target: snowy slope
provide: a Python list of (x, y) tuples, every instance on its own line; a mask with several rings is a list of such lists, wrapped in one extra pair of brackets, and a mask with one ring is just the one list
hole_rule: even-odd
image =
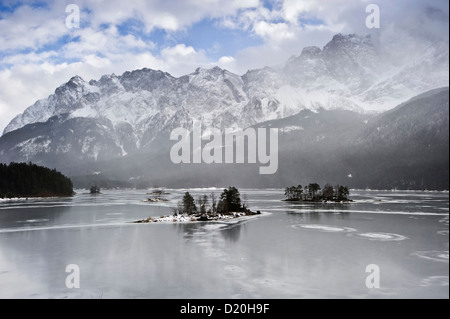
[[(29, 124), (45, 123), (55, 117), (60, 122), (65, 120), (75, 136), (71, 139), (72, 151), (79, 146), (85, 159), (98, 159), (99, 153), (121, 157), (143, 148), (160, 135), (181, 126), (190, 127), (193, 120), (201, 120), (204, 127), (231, 128), (243, 128), (263, 122), (289, 117), (305, 109), (313, 111), (339, 109), (356, 111), (361, 113), (388, 110), (416, 95), (438, 87), (448, 86), (448, 43), (434, 43), (404, 60), (402, 65), (390, 62), (385, 52), (381, 52), (372, 42), (370, 37), (337, 34), (323, 49), (316, 47), (306, 47), (300, 55), (291, 58), (282, 69), (266, 68), (248, 71), (243, 77), (217, 67), (208, 70), (199, 68), (193, 73), (177, 78), (165, 72), (147, 69), (137, 70), (118, 76), (112, 74), (88, 82), (77, 76), (61, 86), (50, 97), (38, 101), (17, 117), (6, 127), (4, 134), (11, 134)], [(51, 133), (34, 136), (29, 129), (16, 145), (11, 145), (14, 154), (20, 154), (21, 159), (31, 160), (41, 153), (69, 153), (70, 149), (64, 140), (55, 140)]]

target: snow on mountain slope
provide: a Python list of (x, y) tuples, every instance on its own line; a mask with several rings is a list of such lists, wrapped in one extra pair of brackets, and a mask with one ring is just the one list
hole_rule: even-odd
[[(405, 57), (403, 64), (390, 62), (386, 54), (373, 44), (370, 37), (337, 34), (324, 48), (306, 47), (300, 56), (290, 58), (283, 69), (266, 68), (248, 71), (243, 77), (217, 67), (208, 70), (199, 68), (193, 73), (177, 78), (165, 72), (147, 69), (137, 70), (120, 75), (104, 75), (98, 81), (92, 80), (88, 82), (77, 76), (61, 86), (50, 97), (38, 101), (17, 117), (6, 127), (4, 134), (11, 133), (30, 124), (45, 123), (55, 116), (64, 121), (69, 121), (75, 136), (80, 135), (72, 143), (80, 143), (84, 154), (90, 158), (97, 158), (99, 150), (107, 150), (113, 156), (123, 156), (146, 146), (163, 132), (169, 132), (178, 126), (189, 127), (193, 120), (201, 120), (204, 127), (231, 128), (243, 128), (266, 121), (280, 119), (296, 114), (305, 109), (316, 111), (323, 109), (344, 109), (358, 112), (379, 111), (390, 109), (416, 95), (437, 87), (448, 86), (448, 43), (435, 43), (409, 57)], [(45, 138), (39, 139), (30, 135), (28, 139), (21, 139), (16, 149), (28, 159), (36, 152), (29, 150), (32, 144), (42, 140), (39, 147), (41, 151), (51, 152), (50, 143)], [(84, 126), (89, 127), (89, 132), (79, 131)], [(59, 150), (63, 152), (63, 142), (58, 142)]]

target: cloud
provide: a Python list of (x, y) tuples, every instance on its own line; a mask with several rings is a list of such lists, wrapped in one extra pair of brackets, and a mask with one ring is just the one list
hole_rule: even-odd
[(81, 0), (80, 2), (82, 7), (89, 8), (91, 21), (92, 25), (97, 26), (104, 24), (115, 24), (123, 22), (130, 18), (134, 18), (144, 22), (146, 32), (150, 32), (156, 28), (160, 28), (169, 31), (176, 31), (189, 26), (206, 18), (210, 19), (223, 17), (229, 15), (234, 15), (240, 10), (260, 6), (259, 0), (185, 0), (181, 1), (177, 0), (128, 1), (116, 0), (101, 0), (97, 1)]
[[(448, 41), (448, 2), (439, 0), (377, 0), (381, 13), (381, 29), (366, 29), (365, 22), (367, 15), (364, 8), (373, 1), (359, 0), (275, 0), (271, 1), (255, 0), (172, 0), (131, 1), (115, 0), (76, 0), (81, 10), (81, 29), (68, 29), (65, 25), (66, 14), (65, 9), (66, 1), (43, 0), (39, 1), (24, 0), (1, 3), (9, 10), (0, 10), (0, 130), (16, 115), (38, 99), (47, 97), (57, 87), (75, 75), (79, 75), (87, 80), (100, 78), (104, 74), (121, 74), (126, 71), (146, 67), (166, 71), (178, 76), (193, 72), (197, 67), (210, 67), (217, 65), (242, 75), (249, 69), (281, 65), (292, 55), (299, 55), (304, 47), (314, 45), (321, 47), (337, 32), (366, 34), (371, 33), (380, 46), (392, 52), (397, 52), (398, 59), (434, 41)], [(202, 43), (202, 47), (197, 47), (194, 34), (185, 41), (183, 35), (192, 33), (197, 24), (215, 27), (218, 35), (209, 45)], [(220, 38), (220, 29), (224, 32), (238, 32), (244, 45), (234, 52), (226, 49), (233, 47), (235, 38)]]
[(234, 58), (230, 56), (224, 56), (219, 59), (219, 63), (226, 64), (228, 64), (234, 62)]
[(33, 8), (27, 5), (20, 7), (11, 14), (3, 14), (0, 23), (0, 47), (2, 51), (11, 50), (38, 49), (46, 44), (54, 42), (68, 33), (68, 29), (64, 26), (64, 20), (60, 18), (57, 12), (48, 10), (44, 8)]
[(264, 38), (272, 43), (277, 43), (285, 40), (294, 38), (295, 34), (293, 29), (289, 25), (285, 23), (268, 23), (264, 21), (259, 21), (254, 25), (253, 30), (256, 34)]
[(318, 2), (314, 0), (304, 0), (300, 1), (294, 0), (284, 0), (282, 7), (282, 13), (285, 20), (295, 25), (298, 24), (299, 17), (305, 14), (311, 14), (311, 11), (320, 11), (323, 1)]
[(203, 50), (196, 51), (192, 46), (187, 46), (184, 44), (178, 44), (177, 46), (171, 47), (166, 48), (161, 51), (160, 59), (161, 69), (169, 72), (176, 76), (179, 76), (190, 73), (195, 70), (195, 68), (200, 66), (205, 67), (209, 66), (210, 62), (207, 57)]
[(33, 52), (23, 54), (19, 54), (11, 55), (7, 56), (1, 60), (0, 61), (1, 63), (13, 65), (18, 64), (25, 64), (43, 62), (47, 61), (47, 60), (57, 56), (59, 54), (55, 51), (47, 51), (39, 53)]
[(101, 30), (96, 30), (92, 28), (79, 29), (73, 32), (72, 36), (78, 40), (69, 43), (61, 48), (64, 57), (71, 59), (76, 58), (82, 59), (85, 55), (96, 54), (107, 56), (113, 54), (117, 54), (131, 52), (140, 52), (152, 50), (156, 45), (150, 41), (145, 41), (132, 35), (120, 35), (115, 25)]

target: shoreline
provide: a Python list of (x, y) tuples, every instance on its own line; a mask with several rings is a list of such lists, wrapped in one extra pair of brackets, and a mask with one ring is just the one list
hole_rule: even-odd
[(301, 203), (308, 203), (327, 204), (329, 203), (334, 204), (342, 204), (353, 203), (356, 201), (352, 200), (339, 201), (329, 200), (330, 201), (324, 200), (310, 200), (292, 199), (284, 199), (280, 201), (286, 202)]
[(259, 211), (256, 213), (246, 213), (242, 212), (238, 213), (233, 213), (229, 215), (218, 214), (214, 216), (190, 216), (186, 214), (175, 216), (171, 215), (156, 217), (150, 217), (146, 219), (134, 221), (133, 224), (158, 224), (162, 223), (166, 224), (171, 223), (204, 223), (225, 222), (243, 220), (256, 217), (268, 215), (272, 213), (261, 212)]
[[(420, 189), (416, 190), (412, 189), (371, 189), (351, 188), (350, 191), (356, 191), (361, 192), (365, 191), (370, 192), (408, 192), (415, 193), (413, 192), (432, 193), (449, 193), (450, 190), (424, 190)], [(195, 187), (191, 188), (181, 187), (179, 188), (167, 187), (166, 190), (195, 191), (219, 191), (223, 189), (223, 187)], [(123, 187), (124, 188), (118, 187), (110, 187), (108, 188), (103, 188), (103, 190), (113, 191), (114, 190), (131, 190), (135, 191), (140, 190), (148, 192), (151, 188)], [(284, 188), (279, 188), (269, 187), (265, 188), (253, 187), (242, 187), (242, 189), (261, 190), (265, 190), (284, 191)], [(82, 188), (74, 188), (74, 190), (85, 191), (90, 189), (80, 187)], [(150, 192), (145, 195), (156, 195)]]
[(76, 195), (76, 193), (75, 193), (71, 195), (51, 196), (38, 196), (32, 197), (34, 196), (24, 197), (4, 198), (0, 198), (0, 203), (13, 202), (22, 202), (32, 200), (54, 199), (63, 198), (67, 198), (72, 197)]

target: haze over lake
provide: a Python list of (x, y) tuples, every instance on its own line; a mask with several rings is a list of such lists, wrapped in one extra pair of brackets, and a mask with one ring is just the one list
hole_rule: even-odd
[[(448, 192), (352, 191), (351, 198), (356, 202), (347, 204), (319, 204), (283, 202), (283, 189), (240, 189), (242, 196), (246, 195), (250, 209), (263, 211), (262, 216), (228, 222), (202, 223), (132, 224), (136, 220), (170, 214), (187, 189), (166, 189), (168, 202), (160, 203), (144, 203), (149, 196), (145, 190), (104, 190), (101, 195), (94, 196), (81, 189), (73, 198), (47, 199), (0, 203), (0, 298), (341, 298), (449, 298), (449, 267), (448, 263), (449, 239), (449, 207)], [(67, 289), (66, 284), (66, 265), (77, 264), (80, 269), (80, 289)], [(366, 267), (372, 263), (380, 267), (380, 289), (366, 288)], [(219, 195), (222, 189), (189, 189), (194, 197), (213, 192)]]

